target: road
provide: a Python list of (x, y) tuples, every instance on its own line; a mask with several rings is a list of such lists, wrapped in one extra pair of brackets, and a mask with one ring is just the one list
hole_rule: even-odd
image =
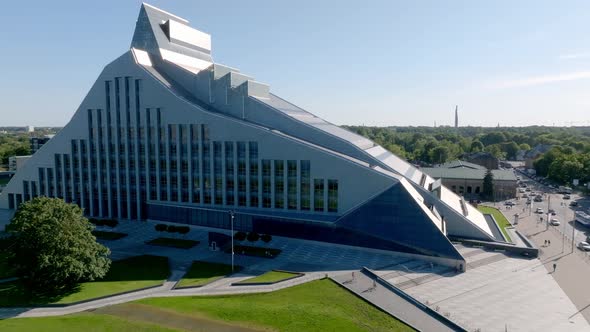
[[(572, 195), (572, 199), (564, 200), (563, 195), (555, 193), (548, 193), (545, 197), (543, 202), (534, 202), (528, 207), (525, 199), (512, 200), (518, 204), (509, 209), (502, 203), (496, 204), (510, 221), (514, 222), (514, 214), (519, 212), (519, 219), (516, 228), (536, 244), (540, 249), (540, 256), (541, 264), (556, 281), (574, 304), (579, 311), (570, 317), (581, 315), (590, 323), (590, 288), (587, 283), (590, 278), (590, 255), (580, 250), (576, 247), (572, 248), (572, 234), (574, 234), (574, 245), (581, 241), (586, 239), (586, 234), (589, 230), (581, 224), (572, 222), (575, 210), (569, 207), (569, 201), (574, 200), (578, 201), (580, 206), (575, 208), (587, 211), (590, 201), (577, 195)], [(561, 226), (551, 226), (546, 222), (548, 208), (552, 208), (556, 211), (556, 215), (551, 217), (559, 219)], [(528, 185), (533, 188), (533, 192), (549, 189), (530, 179), (525, 179)], [(542, 207), (545, 213), (544, 215), (534, 213), (537, 207)], [(545, 244), (547, 240), (551, 241), (550, 245)], [(544, 221), (539, 221), (542, 215)]]

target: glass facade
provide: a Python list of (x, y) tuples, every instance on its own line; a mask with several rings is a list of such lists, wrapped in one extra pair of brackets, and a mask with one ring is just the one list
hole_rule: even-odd
[[(311, 179), (311, 164), (309, 160), (260, 159), (259, 141), (228, 141), (210, 140), (208, 124), (183, 124), (163, 123), (161, 108), (140, 108), (141, 81), (128, 77), (118, 77), (104, 82), (105, 104), (103, 109), (86, 109), (87, 139), (71, 139), (68, 145), (69, 153), (54, 154), (53, 168), (39, 167), (35, 179), (23, 182), (21, 200), (26, 201), (40, 195), (63, 198), (67, 202), (73, 202), (81, 206), (87, 215), (95, 217), (146, 219), (149, 204), (155, 202), (173, 202), (177, 203), (273, 210), (319, 212), (338, 212), (338, 180)], [(16, 193), (10, 193), (12, 206), (16, 206)]]

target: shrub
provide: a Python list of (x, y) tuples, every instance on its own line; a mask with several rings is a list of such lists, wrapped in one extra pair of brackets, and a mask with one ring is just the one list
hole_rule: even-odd
[(190, 228), (187, 226), (181, 226), (176, 228), (179, 233), (184, 235), (190, 232)]
[(258, 233), (254, 232), (249, 232), (247, 236), (247, 240), (251, 242), (255, 242), (259, 240), (260, 237)]
[(265, 234), (261, 235), (261, 240), (266, 243), (268, 243), (272, 240), (272, 236), (268, 234)]
[(155, 230), (159, 232), (163, 232), (167, 230), (168, 226), (165, 224), (159, 224), (155, 225)]
[(109, 227), (113, 228), (117, 226), (118, 225), (118, 221), (113, 219), (107, 219), (103, 220), (103, 225), (109, 226)]
[(238, 241), (242, 241), (246, 239), (247, 234), (245, 232), (237, 231), (234, 236), (234, 240)]
[(170, 225), (167, 227), (167, 231), (170, 233), (173, 233), (178, 232), (178, 228), (179, 228), (178, 226)]

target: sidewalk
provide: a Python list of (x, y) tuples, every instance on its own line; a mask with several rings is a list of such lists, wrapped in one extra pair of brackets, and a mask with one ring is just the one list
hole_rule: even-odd
[[(573, 315), (582, 315), (590, 323), (590, 288), (588, 284), (590, 277), (590, 266), (576, 251), (579, 249), (575, 248), (572, 254), (571, 240), (566, 237), (564, 247), (563, 235), (551, 226), (547, 228), (545, 222), (538, 222), (538, 215), (534, 214), (530, 216), (527, 214), (519, 219), (519, 224), (515, 227), (540, 248), (540, 253), (539, 258), (541, 263), (537, 268), (545, 268), (571, 300), (580, 312)], [(502, 210), (509, 220), (512, 220), (510, 215), (513, 211)], [(550, 240), (551, 246), (545, 246), (545, 240)], [(557, 264), (557, 269), (553, 273), (553, 264)]]
[(353, 281), (352, 276), (352, 272), (335, 276), (332, 279), (355, 294), (408, 324), (420, 331), (453, 331), (453, 330), (427, 314), (408, 301), (382, 285), (378, 283), (374, 284), (374, 280), (361, 271), (355, 271), (355, 277)]

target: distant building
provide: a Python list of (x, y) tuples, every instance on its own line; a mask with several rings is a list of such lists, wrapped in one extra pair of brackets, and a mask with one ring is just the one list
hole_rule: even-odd
[[(436, 179), (441, 179), (442, 184), (457, 194), (470, 198), (478, 198), (483, 190), (483, 180), (487, 171), (486, 167), (468, 162), (458, 160), (430, 168), (422, 168), (422, 171)], [(495, 198), (498, 200), (513, 198), (516, 196), (517, 182), (516, 176), (512, 170), (492, 170)]]
[(35, 127), (33, 126), (27, 126), (27, 132), (28, 132), (30, 133), (35, 131)]
[(50, 140), (53, 136), (54, 135), (47, 135), (43, 137), (34, 137), (30, 138), (30, 144), (31, 154), (33, 154), (42, 146)]
[(20, 169), (21, 169), (31, 156), (32, 155), (28, 155), (26, 156), (15, 156), (9, 157), (9, 171), (15, 172)]
[(463, 159), (471, 163), (479, 165), (484, 167), (488, 169), (499, 169), (499, 159), (494, 156), (490, 153), (481, 151), (482, 152), (477, 152), (469, 154), (463, 155)]

